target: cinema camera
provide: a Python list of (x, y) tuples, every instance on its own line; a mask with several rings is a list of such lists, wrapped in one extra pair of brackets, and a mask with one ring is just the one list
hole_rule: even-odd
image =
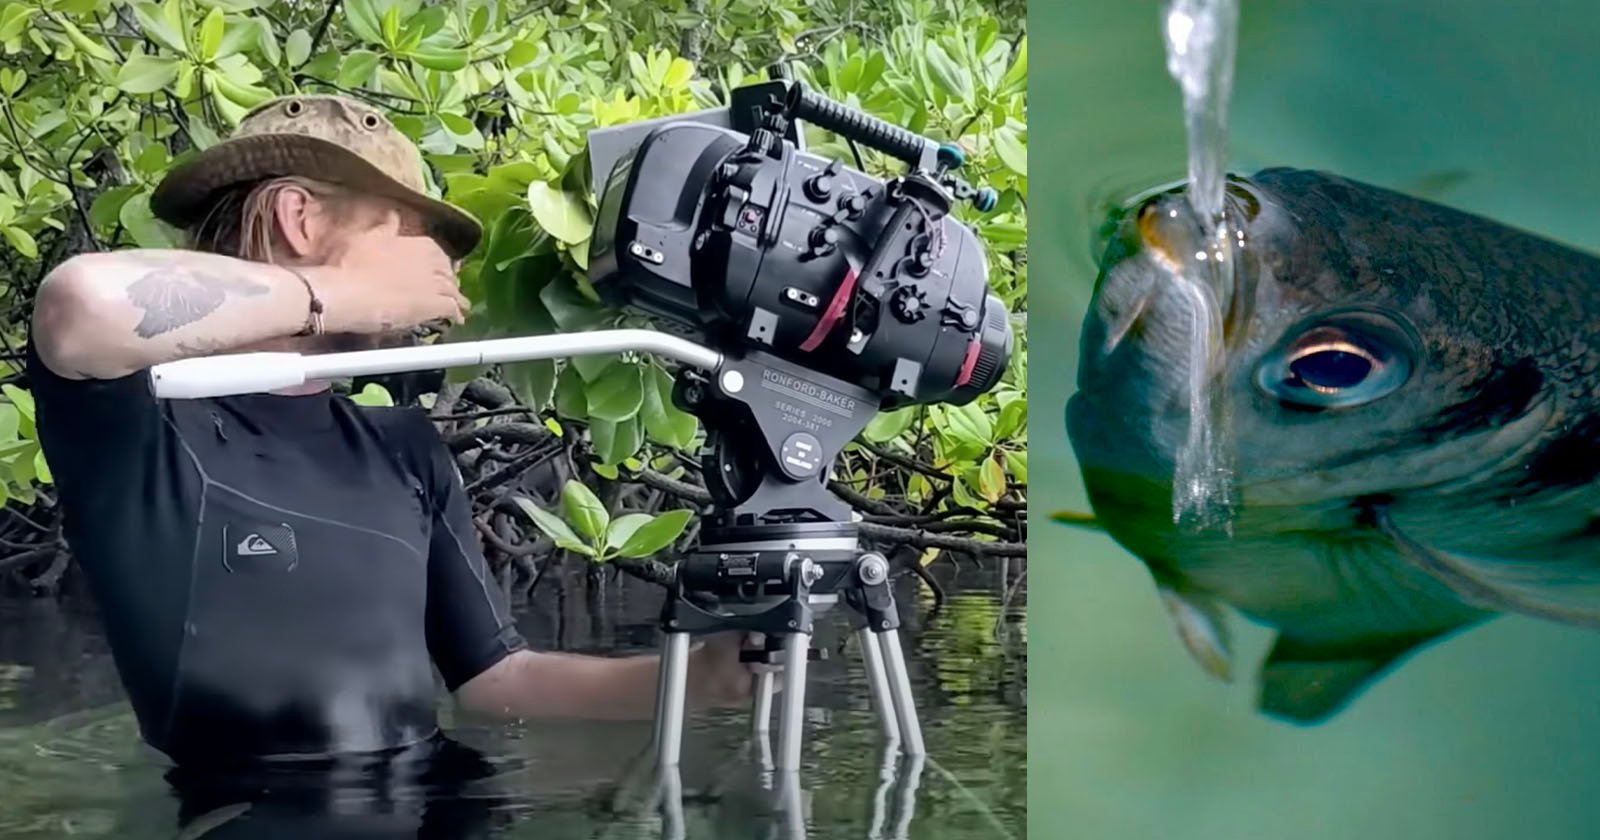
[[(993, 189), (975, 189), (955, 176), (963, 154), (806, 90), (802, 83), (776, 80), (732, 91), (730, 108), (600, 130), (589, 137), (600, 210), (590, 251), (591, 283), (608, 303), (651, 315), (658, 325), (719, 351), (723, 364), (708, 374), (687, 370), (675, 381), (674, 403), (699, 418), (707, 432), (704, 472), (714, 503), (696, 550), (680, 562), (661, 621), (665, 637), (655, 735), (661, 762), (674, 765), (679, 757), (689, 636), (738, 629), (765, 634), (767, 648), (751, 657), (784, 667), (777, 768), (798, 768), (806, 669), (814, 617), (842, 598), (864, 621), (856, 632), (883, 732), (909, 754), (922, 754), (922, 740), (897, 632), (898, 620), (884, 556), (861, 552), (851, 510), (826, 487), (835, 458), (880, 409), (931, 403), (964, 404), (996, 386), (1009, 360), (1013, 339), (1008, 312), (988, 288), (986, 255), (977, 234), (950, 215), (957, 200), (988, 212), (997, 201)], [(905, 162), (907, 172), (886, 182), (804, 150), (801, 120)], [(767, 732), (772, 684), (770, 672), (760, 678), (754, 712), (755, 730)]]
[[(924, 750), (897, 630), (899, 624), (885, 557), (861, 550), (853, 511), (826, 487), (839, 453), (880, 410), (919, 404), (965, 404), (997, 385), (1008, 363), (1014, 341), (1007, 311), (987, 286), (987, 261), (978, 236), (950, 214), (958, 200), (988, 212), (997, 200), (992, 189), (975, 189), (955, 176), (963, 154), (779, 79), (733, 90), (728, 107), (596, 130), (589, 136), (589, 158), (600, 207), (590, 249), (590, 283), (612, 305), (648, 315), (660, 329), (621, 329), (317, 355), (250, 353), (188, 359), (157, 366), (150, 373), (158, 397), (191, 398), (274, 390), (310, 381), (626, 351), (655, 353), (686, 364), (675, 379), (674, 404), (699, 418), (708, 435), (702, 470), (713, 501), (696, 546), (678, 564), (660, 622), (664, 633), (654, 743), (661, 766), (676, 768), (680, 751), (690, 635), (733, 629), (764, 634), (766, 646), (749, 657), (784, 669), (777, 769), (798, 769), (805, 684), (814, 618), (842, 600), (861, 620), (856, 630), (883, 735), (910, 756)], [(805, 120), (906, 163), (906, 173), (885, 181), (806, 151), (798, 122)], [(764, 744), (771, 716), (772, 673), (761, 676), (754, 708), (755, 729)]]

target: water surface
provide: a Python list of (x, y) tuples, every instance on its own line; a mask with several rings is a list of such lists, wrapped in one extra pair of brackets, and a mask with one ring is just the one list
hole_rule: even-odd
[[(943, 561), (936, 570), (949, 599), (935, 612), (929, 591), (903, 579), (898, 589), (908, 659), (929, 756), (913, 788), (904, 769), (885, 785), (883, 755), (853, 643), (842, 656), (836, 651), (848, 632), (839, 614), (819, 620), (818, 643), (831, 649), (829, 659), (813, 664), (807, 704), (808, 732), (800, 780), (804, 835), (811, 838), (1021, 838), (1025, 808), (1025, 585), (1015, 587), (1021, 563), (982, 569)], [(71, 597), (63, 602), (0, 599), (0, 838), (173, 838), (179, 813), (160, 755), (140, 745), (93, 608)], [(666, 829), (661, 814), (649, 806), (650, 778), (639, 761), (650, 734), (648, 724), (553, 724), (485, 725), (452, 719), (444, 709), (448, 733), (487, 758), (496, 775), (448, 794), (452, 806), (490, 825), (490, 836), (512, 838), (659, 838)], [(689, 838), (797, 837), (760, 782), (759, 757), (748, 750), (749, 715), (729, 712), (693, 717), (686, 729), (682, 766), (683, 830)], [(570, 574), (557, 586), (547, 577), (532, 602), (519, 608), (519, 626), (536, 648), (606, 654), (654, 650), (661, 590), (629, 580), (592, 586), (582, 574)], [(336, 793), (326, 810), (377, 808), (364, 781), (357, 792)], [(319, 836), (315, 821), (298, 836)]]

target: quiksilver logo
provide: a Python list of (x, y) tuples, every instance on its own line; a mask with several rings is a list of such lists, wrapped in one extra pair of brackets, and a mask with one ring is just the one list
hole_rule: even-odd
[(252, 532), (237, 545), (237, 553), (242, 556), (253, 556), (277, 554), (279, 551), (258, 534)]

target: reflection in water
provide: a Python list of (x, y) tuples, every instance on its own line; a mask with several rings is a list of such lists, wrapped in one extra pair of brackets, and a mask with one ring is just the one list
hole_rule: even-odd
[[(771, 748), (753, 739), (749, 711), (710, 713), (687, 719), (679, 771), (663, 779), (651, 761), (649, 723), (482, 725), (440, 710), (447, 737), (373, 767), (372, 762), (277, 769), (247, 777), (172, 772), (162, 757), (140, 744), (92, 611), (67, 603), (0, 600), (0, 838), (78, 836), (130, 838), (188, 838), (323, 837), (752, 838), (998, 838), (1023, 836), (1026, 783), (1024, 590), (1014, 561), (1004, 571), (941, 563), (934, 570), (951, 597), (937, 613), (926, 594), (901, 581), (902, 638), (929, 756), (926, 765), (886, 754), (851, 630), (839, 614), (818, 622), (816, 644), (830, 654), (809, 668), (803, 762), (798, 774), (773, 774)], [(654, 652), (661, 591), (630, 581), (594, 582), (578, 571), (555, 585), (547, 578), (533, 604), (519, 605), (519, 626), (537, 648), (593, 653)]]

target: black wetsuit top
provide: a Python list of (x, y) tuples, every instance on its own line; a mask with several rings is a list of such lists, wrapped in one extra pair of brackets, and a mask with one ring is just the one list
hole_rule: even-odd
[(397, 749), (436, 734), (437, 672), (452, 691), (525, 644), (479, 550), (459, 473), (438, 434), (420, 410), (362, 407), (326, 392), (308, 396), (253, 395), (203, 400), (156, 400), (145, 372), (116, 380), (68, 380), (49, 372), (30, 347), (28, 377), (36, 402), (41, 441), (58, 489), (66, 538), (101, 608), (113, 656), (146, 741), (182, 765), (213, 765)]

